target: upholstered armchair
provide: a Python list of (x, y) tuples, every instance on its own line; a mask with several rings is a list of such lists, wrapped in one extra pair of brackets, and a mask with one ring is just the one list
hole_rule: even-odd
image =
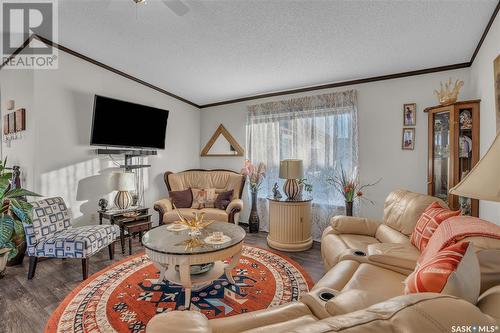
[[(180, 191), (188, 189), (202, 189), (213, 188), (218, 193), (233, 190), (233, 197), (226, 209), (224, 210), (216, 208), (178, 208), (180, 212), (183, 216), (192, 216), (192, 212), (205, 212), (205, 219), (211, 219), (219, 221), (226, 221), (231, 223), (235, 223), (235, 215), (243, 209), (243, 202), (241, 199), (245, 182), (245, 177), (237, 172), (219, 169), (215, 170), (193, 169), (175, 173), (169, 171), (164, 174), (164, 180), (168, 191)], [(163, 198), (154, 203), (154, 208), (159, 214), (159, 224), (171, 223), (179, 219), (169, 198)]]
[(84, 281), (88, 276), (89, 257), (95, 254), (105, 247), (108, 247), (110, 260), (113, 260), (114, 250), (114, 243), (120, 233), (116, 225), (97, 225), (77, 227), (72, 227), (70, 213), (63, 199), (59, 197), (57, 197), (40, 200), (32, 203), (33, 207), (33, 224), (24, 224), (27, 246), (27, 254), (29, 257), (29, 264), (28, 281), (34, 277), (37, 264), (39, 257), (54, 258), (78, 258), (82, 260), (82, 271)]

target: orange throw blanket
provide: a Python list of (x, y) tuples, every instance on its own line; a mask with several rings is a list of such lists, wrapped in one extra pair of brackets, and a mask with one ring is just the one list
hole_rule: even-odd
[(485, 237), (489, 238), (500, 239), (500, 226), (474, 217), (466, 216), (458, 216), (447, 219), (440, 224), (430, 239), (425, 249), (422, 253), (418, 261), (419, 264), (427, 261), (427, 259), (433, 256), (443, 249), (467, 237)]

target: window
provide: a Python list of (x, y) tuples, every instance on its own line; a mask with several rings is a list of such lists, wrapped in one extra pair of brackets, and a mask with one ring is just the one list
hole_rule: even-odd
[[(333, 174), (335, 168), (341, 165), (348, 171), (357, 167), (357, 119), (356, 96), (355, 90), (338, 93), (334, 93), (249, 106), (247, 124), (247, 153), (250, 160), (255, 163), (261, 162), (265, 163), (268, 169), (267, 176), (258, 197), (264, 198), (270, 194), (272, 186), (276, 182), (282, 184), (278, 177), (280, 160), (292, 158), (302, 159), (304, 166), (304, 176), (313, 186), (313, 237), (319, 239), (324, 228), (328, 224), (329, 216), (340, 213), (335, 209), (343, 210), (344, 202), (342, 196), (337, 193), (326, 183), (326, 179)], [(263, 211), (261, 218), (265, 230), (267, 226), (267, 212)], [(266, 205), (262, 202), (260, 206)]]

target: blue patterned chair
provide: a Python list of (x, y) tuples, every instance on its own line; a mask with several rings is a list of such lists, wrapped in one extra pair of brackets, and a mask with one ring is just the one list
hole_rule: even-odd
[(29, 257), (29, 265), (28, 280), (32, 279), (35, 273), (37, 262), (39, 257), (57, 258), (82, 258), (82, 263), (83, 281), (88, 277), (88, 258), (107, 246), (109, 250), (109, 256), (112, 261), (114, 254), (114, 243), (119, 234), (119, 230), (117, 226), (113, 225), (97, 225), (77, 227), (72, 227), (70, 213), (63, 199), (59, 197), (53, 197), (33, 202), (33, 224), (25, 224), (24, 228), (26, 236), (27, 248), (27, 253)]

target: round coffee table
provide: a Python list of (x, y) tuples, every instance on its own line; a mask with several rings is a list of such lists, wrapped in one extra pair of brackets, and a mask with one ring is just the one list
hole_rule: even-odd
[[(142, 239), (148, 257), (153, 261), (160, 271), (158, 282), (162, 283), (166, 280), (181, 285), (185, 288), (185, 308), (188, 309), (191, 301), (191, 290), (205, 286), (225, 273), (229, 283), (235, 283), (230, 271), (239, 263), (245, 232), (241, 227), (227, 222), (215, 222), (202, 230), (200, 236), (192, 237), (188, 235), (188, 230), (178, 231), (169, 231), (166, 225), (155, 228), (147, 232)], [(225, 243), (216, 245), (205, 243), (204, 239), (219, 230), (231, 239)], [(191, 265), (214, 263), (213, 267), (207, 272), (200, 274), (191, 274)], [(229, 263), (224, 263), (226, 259), (230, 259)]]

